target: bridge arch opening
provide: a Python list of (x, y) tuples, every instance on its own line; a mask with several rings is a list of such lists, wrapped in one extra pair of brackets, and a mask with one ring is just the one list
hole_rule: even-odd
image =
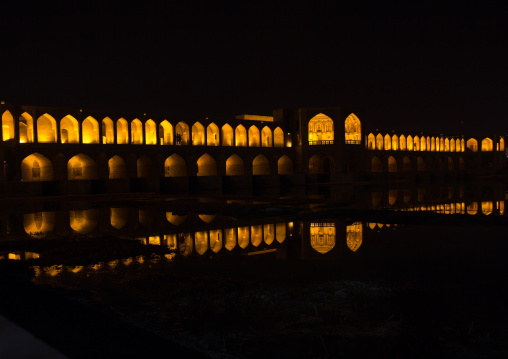
[(398, 148), (402, 151), (406, 151), (407, 147), (406, 149), (406, 137), (403, 135), (402, 134), (399, 138), (399, 145), (401, 146)]
[(367, 141), (368, 145), (368, 149), (373, 150), (375, 149), (375, 145), (376, 141), (375, 137), (373, 133), (370, 133), (368, 136)]
[(279, 127), (277, 127), (274, 131), (274, 147), (284, 147), (284, 131)]
[(88, 116), (82, 123), (82, 138), (83, 144), (98, 144), (99, 142), (99, 126), (97, 120), (90, 116)]
[(249, 147), (258, 147), (260, 146), (259, 137), (259, 129), (255, 126), (254, 125), (250, 127), (248, 131)]
[(294, 169), (293, 162), (289, 156), (285, 155), (284, 155), (279, 158), (278, 163), (278, 174), (281, 175), (289, 175), (294, 173)]
[(271, 129), (267, 126), (266, 126), (262, 129), (261, 133), (262, 143), (262, 147), (272, 147), (272, 133)]
[(384, 141), (382, 134), (379, 133), (376, 137), (376, 149), (379, 150), (383, 150), (384, 146), (383, 147)]
[(212, 123), (207, 126), (207, 145), (210, 146), (219, 146), (220, 142), (219, 134), (219, 130), (218, 126), (214, 123)]
[(353, 112), (345, 119), (345, 140), (347, 144), (361, 144), (361, 123), (357, 116)]
[(407, 146), (407, 150), (409, 151), (413, 151), (414, 147), (414, 140), (412, 136), (410, 135), (409, 134), (406, 140)]
[(411, 161), (409, 157), (408, 156), (404, 156), (403, 159), (403, 171), (406, 172), (410, 172), (412, 169)]
[(228, 124), (226, 124), (222, 126), (221, 130), (221, 134), (222, 146), (229, 146), (227, 147), (233, 146), (234, 133), (232, 127)]
[(478, 150), (478, 141), (476, 139), (472, 138), (471, 138), (467, 141), (466, 145), (469, 150), (473, 152), (477, 152)]
[(108, 178), (111, 179), (118, 179), (127, 178), (127, 168), (125, 162), (123, 158), (117, 155), (114, 156), (108, 160)]
[(87, 155), (80, 153), (69, 160), (67, 164), (68, 176), (68, 180), (82, 180), (97, 179), (97, 171), (95, 161)]
[(235, 154), (233, 154), (227, 159), (226, 164), (226, 175), (229, 176), (240, 176), (244, 175), (244, 163), (241, 157)]
[(177, 124), (175, 128), (175, 135), (176, 139), (175, 143), (178, 145), (188, 145), (189, 139), (189, 127), (186, 123), (182, 121)]
[(492, 139), (488, 138), (486, 138), (482, 140), (482, 146), (481, 151), (484, 152), (488, 152), (493, 151), (493, 143)]
[(393, 172), (398, 172), (398, 168), (396, 159), (392, 156), (391, 155), (388, 159), (388, 172), (395, 173)]
[(308, 166), (309, 174), (329, 174), (334, 173), (334, 169), (335, 163), (333, 157), (326, 153), (322, 152), (316, 154), (309, 159), (309, 164)]
[(114, 132), (114, 124), (110, 117), (105, 117), (102, 121), (102, 143), (105, 144), (113, 144), (115, 143)]
[(65, 144), (66, 143), (79, 143), (79, 123), (72, 115), (68, 115), (60, 120), (60, 127), (61, 143)]
[(55, 143), (57, 138), (56, 125), (56, 121), (53, 117), (46, 113), (37, 119), (37, 139), (38, 143)]
[(392, 137), (392, 150), (397, 151), (395, 150), (399, 150), (399, 139), (397, 135), (395, 133)]
[(201, 146), (205, 145), (205, 137), (204, 126), (199, 122), (197, 122), (193, 124), (192, 129), (192, 145), (197, 146)]
[(235, 146), (241, 147), (245, 147), (247, 144), (247, 132), (244, 126), (240, 125), (238, 125), (235, 130)]
[(265, 156), (261, 155), (257, 155), (259, 156), (255, 157), (252, 163), (253, 169), (253, 175), (269, 175), (270, 173), (270, 165), (268, 160)]
[(180, 156), (176, 154), (173, 154), (165, 160), (165, 177), (183, 177), (187, 176), (187, 168), (185, 160)]
[(157, 137), (156, 124), (152, 119), (148, 119), (145, 123), (145, 144), (148, 145), (156, 145), (157, 143)]
[(216, 176), (217, 174), (217, 169), (215, 160), (208, 154), (204, 153), (197, 161), (198, 171), (197, 176)]
[(382, 165), (381, 161), (378, 156), (373, 156), (371, 160), (371, 172), (373, 173), (377, 173), (382, 172)]
[(19, 118), (19, 142), (22, 143), (33, 143), (34, 141), (34, 134), (33, 119), (31, 115), (30, 115), (26, 112), (24, 112)]
[(153, 169), (152, 160), (146, 155), (140, 157), (137, 161), (137, 177), (140, 178), (152, 178), (153, 176)]
[(159, 136), (160, 144), (163, 145), (173, 145), (173, 127), (169, 121), (165, 120), (160, 123), (159, 128)]
[(140, 120), (136, 118), (136, 119), (132, 120), (131, 123), (131, 144), (143, 144), (143, 126)]
[(38, 153), (33, 153), (24, 159), (21, 164), (21, 177), (23, 182), (45, 181), (49, 181), (53, 180), (54, 176), (53, 170), (53, 166), (50, 160), (44, 156)]
[(14, 125), (14, 119), (11, 113), (7, 109), (2, 115), (2, 135), (3, 141), (7, 141), (15, 138)]
[(447, 169), (450, 171), (454, 170), (454, 162), (452, 157), (448, 157), (447, 160)]
[(320, 144), (333, 144), (334, 138), (334, 124), (332, 119), (323, 113), (319, 113), (309, 120), (308, 127), (308, 135), (309, 145)]
[(117, 144), (128, 144), (129, 140), (128, 121), (123, 118), (121, 118), (117, 120)]
[(393, 149), (391, 147), (392, 142), (391, 138), (389, 134), (386, 134), (384, 137), (384, 148), (385, 150), (389, 150)]
[(425, 171), (426, 167), (426, 165), (424, 159), (420, 156), (418, 156), (417, 159), (417, 171), (421, 171), (419, 172)]
[(450, 139), (450, 145), (449, 143), (450, 148), (450, 152), (455, 152), (456, 148), (455, 150), (455, 145), (456, 143), (454, 139), (452, 139), (454, 138)]

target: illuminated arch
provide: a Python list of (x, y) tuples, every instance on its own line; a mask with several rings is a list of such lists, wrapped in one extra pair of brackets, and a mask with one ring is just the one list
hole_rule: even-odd
[(265, 156), (261, 155), (257, 155), (259, 156), (255, 157), (252, 163), (253, 169), (253, 175), (269, 175), (270, 173), (270, 165), (268, 160)]
[(406, 149), (407, 142), (406, 144), (406, 137), (403, 135), (401, 135), (399, 139), (399, 143), (400, 145), (399, 149), (402, 151), (406, 151), (407, 147)]
[(450, 152), (450, 142), (448, 138), (445, 138), (444, 143), (444, 152)]
[(149, 156), (144, 155), (137, 160), (137, 177), (140, 178), (152, 178), (153, 176), (153, 170), (152, 161)]
[(119, 156), (116, 155), (109, 159), (108, 164), (108, 174), (109, 172), (108, 178), (111, 179), (118, 179), (127, 178), (127, 170), (126, 165), (124, 159)]
[(195, 233), (195, 250), (199, 255), (203, 255), (208, 249), (208, 232), (206, 231), (200, 231)]
[(148, 119), (145, 123), (145, 144), (148, 145), (156, 145), (157, 143), (157, 137), (156, 124), (152, 119)]
[(361, 222), (356, 222), (346, 227), (346, 242), (348, 247), (351, 251), (355, 252), (358, 250), (362, 243), (363, 235), (363, 226)]
[(351, 113), (346, 119), (345, 122), (345, 139), (346, 143), (353, 144), (361, 144), (361, 123), (360, 121), (355, 114)]
[(178, 226), (184, 222), (187, 218), (187, 215), (178, 215), (172, 212), (166, 212), (166, 217), (167, 221), (176, 226)]
[(391, 150), (392, 141), (390, 135), (386, 134), (384, 137), (384, 149), (387, 150)]
[(426, 167), (426, 165), (424, 159), (420, 156), (418, 156), (417, 159), (417, 171), (425, 171)]
[(114, 144), (115, 141), (114, 136), (114, 124), (112, 120), (108, 117), (107, 117), (102, 120), (102, 144)]
[(201, 146), (205, 145), (205, 137), (204, 126), (199, 122), (197, 122), (193, 124), (192, 129), (192, 145), (197, 146)]
[(505, 151), (505, 142), (503, 137), (502, 136), (499, 140), (499, 151)]
[(290, 157), (286, 155), (284, 155), (278, 159), (278, 174), (281, 175), (286, 175), (293, 174), (294, 172), (294, 168), (293, 163)]
[(188, 125), (184, 122), (180, 122), (176, 125), (175, 129), (176, 143), (178, 145), (187, 145), (189, 141), (189, 129)]
[(410, 172), (412, 168), (411, 161), (409, 157), (408, 156), (404, 156), (403, 159), (403, 171), (406, 172)]
[(262, 129), (261, 133), (262, 143), (262, 147), (272, 147), (272, 133), (271, 129), (267, 126), (266, 126)]
[(244, 227), (238, 227), (238, 244), (240, 248), (245, 249), (249, 245), (250, 239), (250, 227), (246, 227), (248, 226)]
[(398, 172), (398, 168), (396, 159), (392, 156), (391, 155), (388, 159), (388, 172)]
[(50, 160), (44, 156), (38, 153), (33, 153), (24, 159), (21, 164), (21, 178), (23, 182), (44, 181), (50, 181), (54, 179), (53, 167)]
[(207, 145), (210, 146), (219, 146), (220, 142), (219, 135), (219, 130), (218, 126), (214, 123), (212, 123), (207, 126), (207, 136), (206, 134), (207, 141)]
[(205, 153), (205, 154), (200, 157), (197, 161), (198, 171), (197, 176), (216, 176), (217, 174), (217, 169), (215, 160), (209, 155)]
[(29, 235), (34, 238), (42, 238), (46, 237), (49, 233), (53, 232), (56, 223), (55, 216), (55, 212), (36, 212), (36, 213), (23, 214), (23, 223), (25, 232)]
[(397, 135), (395, 133), (392, 137), (392, 147), (391, 149), (395, 151), (398, 150), (399, 150), (399, 139)]
[(233, 146), (234, 133), (232, 128), (229, 124), (225, 124), (221, 129), (221, 132), (222, 146)]
[(22, 143), (33, 143), (34, 139), (34, 135), (33, 118), (26, 112), (24, 112), (19, 118), (19, 142)]
[(14, 125), (14, 120), (12, 114), (7, 109), (2, 115), (2, 133), (3, 141), (5, 141), (10, 140), (15, 138)]
[(143, 144), (143, 127), (142, 123), (139, 119), (135, 118), (135, 119), (131, 121), (131, 144)]
[(430, 151), (434, 152), (435, 150), (436, 152), (436, 142), (435, 137), (431, 137), (430, 142)]
[(263, 227), (263, 236), (264, 241), (267, 245), (271, 245), (275, 239), (275, 225), (273, 224), (264, 224)]
[(274, 147), (284, 147), (284, 134), (283, 130), (279, 127), (277, 127), (274, 131)]
[(209, 233), (209, 242), (210, 248), (214, 253), (218, 253), (219, 251), (222, 247), (223, 242), (222, 235), (222, 231), (220, 230), (210, 230)]
[(371, 172), (373, 173), (377, 173), (382, 172), (382, 166), (381, 161), (377, 156), (373, 156), (371, 160)]
[(160, 123), (159, 128), (159, 134), (160, 144), (163, 145), (173, 145), (173, 127), (169, 121), (165, 120)]
[(95, 161), (88, 156), (84, 154), (80, 153), (69, 160), (67, 164), (68, 176), (68, 180), (82, 180), (97, 179), (97, 171)]
[(98, 144), (99, 142), (99, 126), (97, 120), (90, 116), (88, 116), (82, 123), (82, 142), (85, 144)]
[(280, 243), (282, 243), (286, 238), (286, 223), (276, 223), (276, 241)]
[(37, 139), (38, 143), (55, 143), (57, 138), (56, 121), (53, 117), (46, 113), (37, 119)]
[(466, 145), (468, 149), (474, 152), (477, 152), (478, 150), (478, 143), (476, 139), (472, 138), (468, 139), (468, 140)]
[(379, 133), (376, 137), (376, 149), (379, 150), (383, 150), (384, 146), (383, 147), (384, 141), (382, 134)]
[(173, 154), (165, 160), (165, 177), (182, 177), (187, 176), (187, 168), (185, 160), (177, 154)]
[(452, 139), (454, 138), (450, 139), (450, 143), (449, 144), (450, 148), (450, 152), (454, 152), (456, 151), (455, 146), (456, 143), (454, 139)]
[(424, 150), (422, 147), (422, 150), (432, 151), (431, 146), (431, 139), (428, 135), (426, 138), (426, 147)]
[(414, 141), (412, 136), (410, 135), (409, 134), (406, 141), (407, 143), (407, 150), (409, 151), (413, 151), (414, 147)]
[(117, 229), (121, 229), (122, 228), (127, 224), (129, 212), (128, 208), (110, 208), (110, 222), (111, 226)]
[(244, 175), (244, 163), (242, 159), (242, 158), (235, 154), (234, 154), (228, 158), (226, 162), (226, 175), (229, 176), (239, 176)]
[(319, 253), (324, 254), (328, 252), (334, 248), (336, 243), (336, 231), (334, 223), (310, 223), (310, 237), (311, 247)]
[(236, 245), (237, 239), (237, 229), (235, 228), (228, 228), (224, 230), (225, 244), (225, 248), (230, 251), (234, 249)]
[(321, 113), (319, 113), (310, 120), (308, 124), (308, 128), (309, 144), (329, 144), (333, 143), (334, 139), (334, 125), (333, 120), (329, 117)]
[(79, 123), (72, 115), (68, 115), (60, 120), (60, 129), (61, 143), (79, 143)]
[(414, 139), (414, 151), (421, 151), (425, 150), (421, 148), (420, 144), (420, 140), (418, 136), (415, 136)]
[(373, 150), (375, 149), (375, 145), (376, 141), (375, 137), (373, 133), (370, 133), (368, 136), (367, 141), (368, 145), (368, 149)]
[(482, 140), (481, 149), (482, 152), (488, 152), (493, 151), (493, 143), (492, 139), (488, 138), (486, 138)]
[(117, 144), (128, 144), (129, 142), (128, 121), (123, 118), (121, 118), (116, 121), (117, 127)]
[(262, 225), (254, 225), (252, 226), (251, 227), (251, 242), (254, 247), (257, 247), (262, 243), (263, 239), (262, 229)]
[(235, 146), (241, 147), (245, 147), (247, 144), (247, 132), (244, 126), (240, 125), (238, 125), (235, 130)]
[(260, 146), (259, 137), (259, 129), (255, 126), (254, 125), (250, 127), (248, 131), (249, 147), (258, 147)]
[(335, 163), (333, 157), (326, 153), (321, 152), (321, 153), (316, 154), (309, 159), (309, 164), (308, 168), (309, 170), (309, 174), (329, 174), (334, 173), (334, 169)]

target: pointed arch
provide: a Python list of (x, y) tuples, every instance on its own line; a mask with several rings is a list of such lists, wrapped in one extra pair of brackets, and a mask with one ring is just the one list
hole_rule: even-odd
[(117, 131), (117, 144), (127, 144), (129, 143), (129, 139), (128, 122), (123, 118), (119, 118), (116, 123)]
[(22, 143), (33, 143), (34, 139), (34, 134), (33, 119), (31, 115), (30, 115), (26, 112), (24, 112), (19, 118), (19, 142)]
[(383, 147), (384, 141), (382, 134), (378, 133), (378, 135), (376, 137), (376, 149), (379, 150), (383, 150), (384, 146)]
[(7, 141), (15, 138), (14, 123), (14, 119), (11, 113), (7, 109), (2, 115), (2, 135), (3, 141)]
[(175, 143), (178, 145), (188, 145), (189, 141), (189, 127), (185, 122), (181, 121), (175, 127)]
[(135, 119), (131, 121), (131, 144), (143, 144), (143, 127), (142, 123), (139, 119), (135, 118)]
[(357, 116), (353, 112), (345, 119), (345, 139), (346, 143), (351, 144), (361, 144), (361, 123)]
[(102, 144), (114, 144), (115, 140), (114, 135), (114, 124), (111, 118), (107, 117), (105, 117), (102, 121)]
[(221, 132), (222, 146), (233, 146), (234, 133), (232, 127), (228, 124), (222, 125)]
[(279, 127), (277, 127), (274, 131), (274, 147), (284, 147), (284, 131)]
[(157, 137), (156, 124), (152, 119), (148, 119), (145, 123), (145, 144), (148, 145), (156, 145), (157, 143)]
[(98, 144), (99, 142), (99, 126), (97, 120), (95, 120), (92, 116), (88, 116), (82, 123), (82, 134), (83, 138), (82, 140), (83, 144)]
[(444, 144), (443, 151), (446, 152), (450, 152), (450, 142), (448, 138), (445, 138), (444, 140)]
[(392, 140), (389, 134), (386, 134), (384, 137), (384, 149), (387, 150), (391, 150)]
[(239, 147), (243, 147), (247, 146), (247, 132), (244, 126), (242, 125), (238, 125), (235, 130), (235, 146)]
[(323, 113), (319, 113), (309, 120), (308, 124), (308, 128), (309, 144), (332, 144), (334, 140), (334, 123), (332, 119)]
[(160, 123), (159, 128), (159, 136), (160, 144), (163, 145), (173, 145), (173, 127), (169, 121), (165, 120)]
[(216, 176), (217, 174), (217, 170), (216, 161), (210, 155), (205, 153), (197, 160), (197, 164), (198, 170), (197, 176)]
[(426, 165), (424, 159), (420, 156), (418, 156), (417, 159), (417, 171), (419, 171), (421, 172), (426, 170)]
[(324, 254), (330, 251), (335, 247), (336, 241), (336, 232), (335, 223), (310, 223), (310, 239), (311, 247), (319, 253)]
[(403, 159), (403, 171), (406, 172), (410, 172), (412, 169), (411, 161), (409, 157), (408, 156), (404, 156)]
[(406, 144), (406, 137), (403, 135), (402, 134), (399, 138), (399, 142), (400, 146), (399, 149), (402, 151), (406, 151), (407, 147), (406, 149), (407, 142)]
[(418, 136), (415, 136), (413, 139), (413, 145), (414, 143), (413, 150), (416, 151), (420, 151), (420, 140)]
[(56, 125), (56, 121), (53, 117), (46, 113), (37, 119), (37, 139), (38, 143), (56, 143), (57, 134)]
[(346, 241), (348, 247), (351, 251), (355, 252), (358, 250), (362, 243), (363, 235), (363, 226), (362, 222), (356, 222), (346, 227), (347, 236)]
[(258, 147), (260, 146), (259, 137), (259, 129), (255, 126), (253, 125), (249, 128), (248, 133), (249, 147)]
[(428, 151), (432, 151), (431, 146), (431, 139), (428, 135), (426, 138), (426, 150)]
[(294, 169), (293, 162), (289, 156), (285, 155), (284, 155), (278, 159), (278, 174), (281, 175), (287, 175), (292, 174), (294, 173)]
[(478, 141), (476, 139), (472, 138), (471, 138), (467, 141), (466, 145), (468, 149), (474, 152), (477, 152), (478, 150)]
[(265, 156), (261, 155), (257, 155), (259, 156), (255, 157), (252, 163), (253, 169), (253, 175), (269, 175), (270, 173), (270, 165), (268, 160)]
[(377, 173), (382, 172), (382, 165), (381, 161), (378, 156), (373, 156), (371, 160), (371, 173)]
[(375, 149), (376, 140), (375, 137), (373, 133), (370, 133), (367, 138), (368, 149), (373, 150)]
[(201, 146), (205, 145), (205, 136), (204, 127), (200, 122), (196, 122), (192, 127), (192, 145), (197, 146)]
[(207, 136), (206, 134), (207, 141), (207, 145), (210, 146), (219, 146), (220, 142), (219, 134), (219, 130), (218, 126), (214, 123), (212, 121), (207, 127)]
[(453, 138), (451, 139), (450, 140), (449, 144), (450, 148), (450, 152), (454, 152), (456, 151), (455, 146), (456, 143), (454, 139)]
[(54, 179), (53, 166), (50, 160), (44, 156), (38, 153), (33, 153), (24, 159), (21, 164), (21, 178), (23, 182), (46, 181), (50, 181)]
[(308, 168), (309, 174), (330, 174), (335, 172), (335, 162), (333, 157), (329, 154), (324, 152), (319, 152), (321, 153), (316, 154), (309, 159), (309, 163)]
[(448, 156), (447, 159), (447, 170), (451, 171), (454, 170), (454, 163), (453, 158)]
[(488, 152), (493, 151), (493, 143), (492, 139), (491, 139), (487, 137), (482, 140), (481, 149), (482, 152)]
[(399, 139), (397, 135), (395, 133), (392, 137), (392, 150), (397, 151), (395, 150), (399, 150)]
[(152, 178), (154, 173), (153, 168), (152, 160), (146, 155), (140, 157), (137, 161), (137, 177), (140, 178)]
[(97, 171), (95, 161), (87, 155), (80, 153), (69, 160), (67, 164), (68, 176), (68, 180), (82, 180), (97, 179)]
[(239, 176), (244, 175), (244, 163), (241, 157), (235, 154), (233, 154), (227, 159), (226, 164), (226, 176)]
[(127, 168), (125, 162), (123, 158), (117, 155), (114, 156), (108, 160), (108, 174), (109, 172), (108, 178), (111, 179), (118, 179), (127, 178)]
[(396, 157), (390, 156), (388, 159), (388, 172), (395, 173), (393, 172), (398, 172), (398, 167), (397, 162), (395, 158)]
[(262, 129), (261, 134), (262, 142), (261, 140), (262, 147), (272, 147), (272, 133), (271, 129), (267, 126), (266, 126)]
[(430, 142), (430, 151), (434, 152), (435, 150), (436, 152), (436, 141), (435, 137), (431, 137)]
[(173, 154), (165, 160), (165, 177), (182, 177), (187, 176), (187, 168), (185, 160), (177, 154)]
[(72, 115), (67, 115), (60, 120), (60, 129), (61, 143), (79, 143), (79, 123)]

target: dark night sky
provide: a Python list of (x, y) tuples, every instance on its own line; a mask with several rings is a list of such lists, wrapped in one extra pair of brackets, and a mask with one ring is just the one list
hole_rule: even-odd
[(142, 2), (137, 6), (126, 7), (126, 1), (93, 1), (15, 2), (0, 9), (1, 50), (0, 99), (9, 103), (143, 112), (187, 119), (228, 118), (241, 113), (270, 114), (273, 109), (286, 107), (352, 105), (360, 108), (360, 119), (384, 130), (401, 129), (458, 134), (461, 120), (465, 131), (507, 132), (505, 108), (508, 95), (506, 5), (463, 1), (455, 5), (433, 5), (427, 1), (374, 2), (330, 5), (317, 1), (294, 1), (248, 2), (176, 1)]

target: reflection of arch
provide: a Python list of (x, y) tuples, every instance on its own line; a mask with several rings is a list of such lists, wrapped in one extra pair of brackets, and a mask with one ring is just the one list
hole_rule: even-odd
[(127, 224), (128, 216), (128, 212), (129, 212), (128, 208), (110, 208), (110, 220), (111, 226), (112, 226), (117, 229), (121, 229), (122, 228)]
[(334, 172), (334, 159), (328, 154), (321, 152), (309, 158), (309, 174), (329, 174)]
[(38, 212), (34, 213), (24, 214), (23, 219), (24, 229), (27, 234), (34, 238), (43, 238), (54, 230), (55, 222), (55, 212)]
[(210, 230), (209, 233), (209, 242), (210, 248), (213, 252), (217, 253), (222, 247), (222, 231), (220, 230)]
[(97, 120), (90, 116), (88, 116), (82, 123), (82, 142), (85, 144), (98, 144), (99, 142), (99, 126)]
[(264, 156), (262, 155), (258, 155), (253, 161), (253, 175), (269, 175), (270, 173), (270, 167), (268, 159)]
[(159, 134), (160, 144), (163, 145), (172, 145), (173, 143), (173, 126), (166, 120), (165, 120), (160, 123), (159, 128)]
[(154, 121), (150, 119), (148, 119), (145, 123), (145, 144), (148, 145), (156, 145), (157, 143), (157, 138), (156, 125)]
[(240, 248), (245, 249), (248, 245), (250, 241), (250, 227), (238, 227), (238, 244)]
[(318, 252), (324, 254), (328, 252), (334, 248), (336, 243), (336, 231), (334, 223), (310, 223), (310, 240), (312, 248)]
[(425, 163), (424, 159), (420, 156), (418, 156), (417, 159), (417, 171), (425, 171), (426, 166)]
[(259, 246), (262, 242), (263, 238), (262, 233), (262, 225), (253, 225), (255, 226), (251, 226), (251, 242), (254, 247), (255, 247)]
[(33, 143), (34, 139), (33, 117), (28, 114), (29, 113), (24, 112), (19, 118), (19, 142), (22, 143)]
[(102, 143), (105, 144), (114, 144), (114, 125), (112, 120), (108, 117), (107, 117), (102, 120)]
[(225, 248), (229, 250), (230, 252), (236, 246), (237, 238), (237, 232), (236, 228), (228, 228), (224, 230), (225, 244)]
[(188, 144), (189, 136), (189, 129), (188, 125), (184, 122), (180, 122), (176, 125), (175, 129), (176, 143), (178, 145), (186, 145)]
[(7, 109), (2, 115), (2, 135), (3, 141), (8, 141), (6, 140), (14, 139), (14, 120), (12, 114)]
[(244, 164), (242, 158), (235, 154), (234, 154), (228, 158), (226, 162), (226, 175), (229, 176), (235, 176), (244, 175)]
[(195, 232), (195, 250), (198, 254), (202, 255), (207, 251), (208, 247), (208, 232), (206, 231)]
[(196, 122), (192, 127), (192, 145), (197, 146), (203, 146), (205, 143), (205, 136), (204, 127), (200, 122)]
[(40, 143), (56, 143), (56, 121), (53, 117), (46, 113), (38, 118), (37, 123), (37, 141)]
[(284, 155), (278, 159), (278, 174), (281, 175), (286, 175), (293, 174), (294, 172), (294, 168), (293, 163), (290, 157), (286, 155)]
[(266, 126), (262, 129), (261, 133), (262, 143), (262, 147), (272, 147), (272, 133), (271, 129), (267, 126)]
[(352, 113), (346, 118), (345, 123), (345, 139), (346, 143), (355, 144), (360, 144), (361, 142), (361, 125), (360, 121), (355, 114)]
[(395, 158), (392, 156), (391, 155), (388, 159), (388, 172), (397, 172), (398, 170), (397, 162)]
[(128, 134), (129, 136), (128, 129), (128, 122), (123, 118), (121, 118), (117, 120), (117, 144), (127, 144), (128, 142)]
[(68, 173), (68, 180), (82, 180), (95, 179), (97, 176), (97, 172), (96, 168), (95, 161), (88, 156), (82, 153), (73, 157), (69, 160), (67, 165)]
[(232, 127), (228, 124), (225, 124), (222, 128), (221, 130), (222, 146), (233, 146), (233, 141), (234, 135)]
[(208, 125), (207, 130), (207, 145), (210, 146), (219, 146), (219, 130), (218, 126), (214, 123), (212, 123)]
[(466, 144), (466, 147), (470, 150), (474, 152), (477, 152), (478, 148), (478, 143), (476, 139), (472, 138), (468, 139), (468, 140)]
[(254, 125), (250, 127), (248, 131), (249, 147), (259, 147), (260, 143), (259, 142), (259, 129), (255, 126)]
[(132, 120), (131, 123), (131, 144), (143, 144), (143, 128), (142, 124), (140, 120), (136, 118), (136, 119)]
[(283, 130), (279, 127), (277, 127), (274, 131), (274, 147), (284, 147), (284, 134)]
[(183, 158), (176, 154), (172, 155), (166, 159), (164, 166), (165, 166), (165, 177), (180, 177), (187, 176), (187, 169), (185, 161)]
[(373, 133), (370, 133), (368, 136), (367, 143), (368, 141), (368, 149), (372, 149), (371, 150), (375, 149), (375, 145), (376, 141), (375, 137)]
[(90, 232), (97, 226), (98, 220), (97, 218), (98, 216), (97, 210), (92, 209), (90, 210), (73, 210), (69, 211), (70, 227), (75, 231), (80, 234), (85, 234)]
[(487, 151), (493, 151), (493, 142), (490, 138), (486, 138), (482, 140), (482, 145), (481, 150), (482, 152)]
[(308, 124), (308, 128), (309, 144), (332, 144), (334, 140), (334, 125), (333, 120), (329, 117), (321, 113), (319, 113), (310, 120)]
[(127, 170), (125, 162), (120, 156), (116, 155), (109, 159), (108, 164), (109, 179), (116, 179), (127, 178)]
[(215, 160), (209, 155), (207, 154), (203, 154), (197, 161), (198, 171), (197, 176), (216, 176), (217, 174), (217, 169)]
[(362, 243), (363, 235), (363, 227), (361, 222), (356, 222), (352, 224), (347, 226), (346, 230), (347, 236), (347, 240), (346, 238), (348, 248), (352, 251), (355, 252), (358, 250)]
[(382, 172), (382, 166), (381, 161), (377, 156), (373, 156), (371, 160), (371, 172), (373, 173), (377, 173)]
[(148, 156), (144, 155), (137, 160), (137, 177), (140, 178), (152, 178), (153, 174), (152, 163), (151, 159)]
[(79, 123), (72, 115), (68, 115), (61, 119), (60, 124), (61, 143), (79, 143)]
[(53, 180), (53, 167), (51, 161), (47, 158), (38, 153), (35, 153), (28, 156), (22, 161), (21, 166), (21, 177), (23, 182), (42, 181), (49, 181)]
[(282, 243), (286, 238), (286, 223), (276, 223), (276, 241), (280, 243)]
[(172, 212), (166, 212), (166, 218), (168, 221), (169, 222), (176, 226), (178, 226), (184, 222), (186, 220), (187, 216), (188, 215), (178, 215)]

